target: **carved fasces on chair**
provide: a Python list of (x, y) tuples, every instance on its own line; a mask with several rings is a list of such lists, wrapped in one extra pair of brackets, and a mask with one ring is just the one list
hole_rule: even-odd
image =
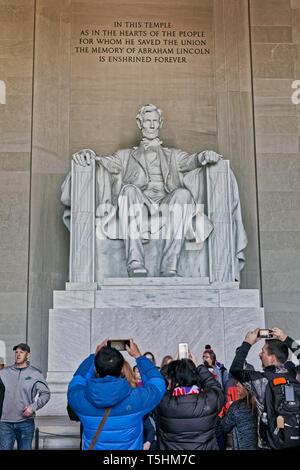
[(90, 165), (82, 166), (72, 162), (72, 175), (71, 200), (70, 253), (70, 282), (75, 283), (94, 283), (95, 247), (95, 160), (92, 158)]
[(209, 259), (209, 272), (210, 282), (220, 281), (223, 282), (231, 282), (235, 280), (234, 269), (234, 261), (235, 251), (232, 232), (232, 218), (231, 195), (230, 172), (229, 160), (221, 160), (215, 165), (207, 166), (206, 171), (207, 197), (207, 206), (208, 216), (214, 227), (208, 239)]

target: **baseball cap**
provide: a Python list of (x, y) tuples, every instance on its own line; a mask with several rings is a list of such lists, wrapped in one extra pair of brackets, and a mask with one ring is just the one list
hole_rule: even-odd
[(26, 352), (30, 353), (30, 348), (28, 344), (24, 343), (19, 343), (19, 344), (13, 347), (14, 352), (18, 348), (24, 351), (28, 351)]

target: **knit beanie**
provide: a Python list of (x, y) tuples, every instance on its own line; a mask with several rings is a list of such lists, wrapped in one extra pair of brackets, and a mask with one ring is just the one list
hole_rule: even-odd
[(207, 344), (206, 346), (205, 344), (205, 349), (203, 353), (203, 354), (208, 353), (214, 353), (214, 352), (213, 350), (209, 344)]

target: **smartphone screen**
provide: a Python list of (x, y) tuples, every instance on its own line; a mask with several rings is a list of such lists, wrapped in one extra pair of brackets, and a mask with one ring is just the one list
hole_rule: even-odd
[(179, 359), (183, 359), (188, 358), (188, 343), (179, 343), (178, 348), (178, 355)]
[(130, 341), (128, 340), (118, 339), (120, 340), (110, 340), (108, 341), (108, 345), (110, 345), (110, 347), (114, 348), (120, 351), (125, 351), (126, 349), (126, 345), (130, 346)]
[(268, 338), (270, 335), (270, 333), (268, 329), (260, 329), (258, 335), (258, 337), (263, 338)]

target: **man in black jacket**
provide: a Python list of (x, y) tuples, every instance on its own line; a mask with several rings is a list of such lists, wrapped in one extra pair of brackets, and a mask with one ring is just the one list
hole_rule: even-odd
[[(300, 346), (290, 337), (283, 331), (278, 328), (271, 328), (272, 334), (278, 338), (267, 340), (266, 341), (259, 356), (261, 360), (264, 371), (262, 372), (252, 370), (248, 370), (243, 368), (245, 360), (250, 349), (260, 338), (258, 337), (259, 327), (253, 331), (247, 333), (242, 345), (238, 348), (230, 369), (230, 374), (240, 382), (248, 390), (254, 395), (257, 404), (258, 412), (259, 424), (267, 420), (265, 405), (265, 395), (268, 382), (267, 373), (285, 374), (289, 371), (284, 365), (288, 358), (288, 348), (296, 355), (297, 359), (300, 359)], [(258, 444), (259, 448), (271, 448), (259, 432), (259, 440)], [(300, 366), (296, 366), (295, 371), (298, 381), (300, 381)]]

